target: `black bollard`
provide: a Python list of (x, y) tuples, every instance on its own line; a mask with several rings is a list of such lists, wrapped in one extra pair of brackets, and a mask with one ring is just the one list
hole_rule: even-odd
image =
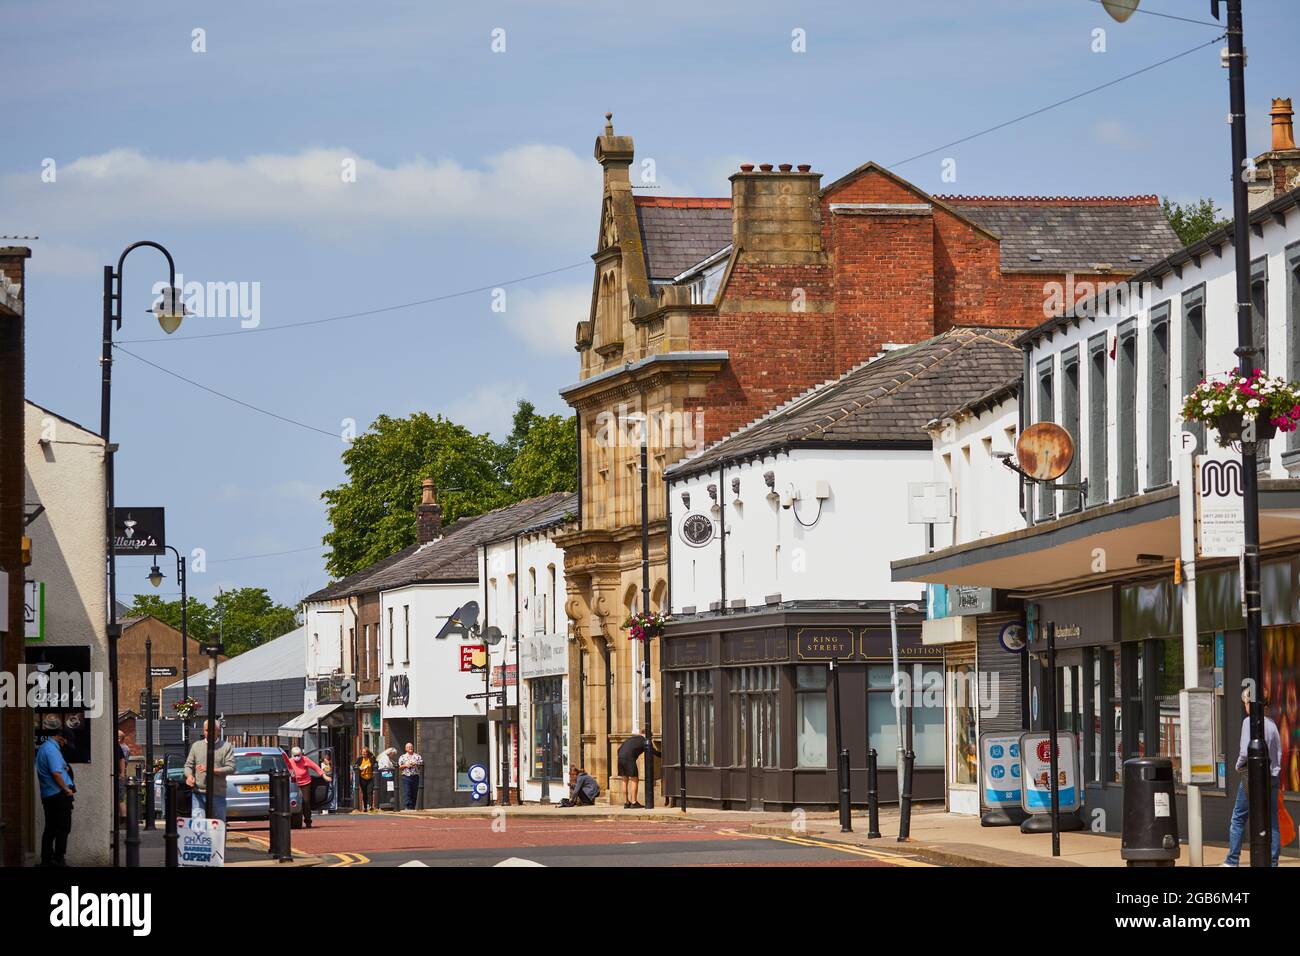
[(850, 765), (849, 751), (846, 747), (838, 753), (837, 768), (839, 787), (839, 810), (840, 832), (852, 832), (851, 818)]
[(916, 754), (909, 748), (904, 754), (904, 774), (900, 799), (900, 816), (898, 842), (904, 842), (910, 838), (910, 822), (912, 795), (913, 769)]
[(868, 790), (868, 805), (869, 825), (868, 838), (872, 839), (881, 838), (882, 835), (879, 828), (878, 783), (878, 755), (875, 748), (869, 748), (867, 758)]
[(126, 867), (139, 867), (140, 839), (140, 820), (139, 777), (133, 776), (126, 779), (126, 834), (125, 839)]
[(179, 781), (173, 780), (164, 780), (164, 813), (165, 817), (164, 832), (164, 866), (168, 868), (174, 868), (178, 866), (178, 843), (177, 810)]
[(286, 770), (276, 770), (270, 774), (270, 841), (269, 854), (280, 862), (288, 862), (292, 861), (291, 838), (291, 820), (289, 776)]

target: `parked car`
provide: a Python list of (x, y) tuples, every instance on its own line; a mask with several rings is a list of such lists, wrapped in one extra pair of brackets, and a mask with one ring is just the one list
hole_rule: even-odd
[[(227, 777), (227, 820), (268, 820), (270, 815), (270, 774), (277, 766), (289, 773), (288, 759), (284, 751), (276, 747), (247, 747), (234, 749), (235, 772)], [(291, 775), (289, 783), (289, 793), (292, 827), (299, 828), (302, 821), (300, 792)]]
[[(166, 769), (167, 779), (177, 781), (179, 785), (177, 796), (177, 814), (183, 816), (189, 816), (191, 812), (191, 789), (186, 785), (184, 770), (182, 766), (171, 766)], [(163, 788), (163, 770), (156, 771), (153, 778), (155, 815), (160, 818), (165, 814), (165, 798)]]

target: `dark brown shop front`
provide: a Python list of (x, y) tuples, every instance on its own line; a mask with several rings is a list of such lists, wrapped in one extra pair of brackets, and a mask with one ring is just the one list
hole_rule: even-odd
[[(685, 728), (687, 805), (731, 809), (828, 809), (837, 805), (835, 707), (829, 664), (833, 657), (839, 659), (844, 741), (850, 754), (852, 804), (867, 806), (867, 742), (878, 751), (880, 802), (891, 803), (899, 799), (895, 767), (897, 740), (888, 613), (783, 611), (682, 619), (670, 624), (663, 640), (664, 715), (663, 740), (665, 793), (676, 799), (680, 782), (679, 727)], [(916, 761), (912, 796), (920, 801), (944, 799), (943, 648), (921, 645), (918, 617), (899, 617), (899, 666), (908, 674), (914, 706), (904, 710), (904, 730), (910, 725)], [(679, 723), (679, 695), (685, 711), (685, 724)]]

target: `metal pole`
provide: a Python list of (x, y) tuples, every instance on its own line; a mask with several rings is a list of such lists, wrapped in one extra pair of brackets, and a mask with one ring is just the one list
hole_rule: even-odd
[(682, 682), (678, 679), (675, 683), (678, 707), (678, 743), (679, 765), (679, 805), (682, 813), (686, 812), (687, 791), (686, 772), (687, 760), (685, 719), (686, 713)]
[[(188, 699), (189, 695), (188, 672), (188, 615), (186, 569), (185, 562), (178, 549), (168, 546), (175, 553), (177, 560), (177, 574), (181, 597), (182, 674), (182, 699)], [(181, 727), (183, 744), (188, 748), (189, 740), (189, 720), (184, 720)]]
[(900, 816), (898, 842), (906, 842), (910, 837), (910, 823), (913, 773), (915, 754), (911, 748), (909, 739), (909, 744), (904, 754), (904, 769), (902, 780), (900, 799)]
[(837, 749), (837, 780), (839, 795), (839, 812), (840, 832), (852, 832), (850, 799), (849, 762), (849, 752), (844, 743), (842, 732), (842, 712), (838, 660), (832, 657), (829, 665), (832, 688), (835, 700), (834, 714), (835, 734)]
[[(641, 424), (640, 472), (641, 522), (642, 603), (643, 614), (650, 615), (649, 532), (648, 501), (648, 440), (649, 418), (643, 407), (644, 418)], [(653, 700), (651, 668), (651, 636), (647, 634), (644, 644), (642, 694), (644, 709), (644, 757), (646, 784), (645, 791), (645, 808), (654, 810), (655, 773), (654, 768), (654, 749), (652, 739), (652, 704)]]
[(868, 748), (867, 759), (868, 793), (868, 838), (873, 839), (881, 838), (882, 835), (879, 828), (878, 781), (878, 754), (875, 748)]
[(178, 843), (177, 810), (179, 782), (168, 779), (165, 772), (163, 778), (164, 800), (164, 867), (169, 868), (176, 868), (178, 864)]
[[(114, 283), (117, 278), (111, 266), (104, 266), (103, 327), (101, 365), (101, 422), (100, 433), (105, 445), (106, 520), (108, 593), (108, 616), (107, 635), (110, 690), (110, 724), (115, 732), (118, 712), (118, 686), (116, 573), (114, 471), (114, 446), (110, 440), (111, 406), (112, 340), (115, 317), (114, 303), (115, 297)], [(118, 755), (115, 750), (111, 764), (111, 780), (112, 822), (111, 843), (112, 865), (116, 867), (120, 865), (117, 823), (117, 799), (120, 783)], [(110, 731), (111, 738), (116, 745), (116, 734)]]
[[(212, 818), (215, 814), (215, 788), (216, 772), (215, 759), (218, 747), (216, 715), (217, 695), (217, 674), (218, 654), (224, 646), (224, 611), (219, 622), (218, 645), (209, 647), (208, 690), (208, 708), (206, 756), (206, 774), (205, 817)], [(304, 800), (310, 800), (310, 786), (304, 796)]]
[(138, 868), (140, 864), (139, 857), (140, 849), (139, 818), (139, 805), (138, 778), (132, 776), (126, 780), (126, 821), (125, 826), (126, 866)]
[(1044, 685), (1049, 700), (1046, 704), (1049, 732), (1049, 768), (1050, 776), (1052, 857), (1060, 857), (1060, 823), (1058, 761), (1058, 710), (1056, 684), (1055, 621), (1047, 624), (1047, 673)]
[[(1179, 459), (1180, 539), (1182, 579), (1183, 679), (1185, 688), (1198, 688), (1199, 674), (1197, 651), (1195, 512), (1195, 488), (1196, 472), (1194, 460), (1195, 437), (1184, 431), (1182, 437), (1184, 442)], [(1181, 756), (1187, 790), (1189, 865), (1195, 867), (1203, 866), (1202, 803), (1200, 786), (1191, 782), (1192, 762), (1191, 731), (1190, 722), (1182, 727)], [(1192, 448), (1186, 445), (1190, 436)]]
[(904, 729), (902, 713), (903, 699), (904, 694), (899, 663), (897, 619), (897, 607), (891, 601), (890, 608), (891, 642), (893, 695), (895, 708), (897, 736), (896, 761), (896, 783), (901, 794), (904, 766)]
[[(1257, 448), (1252, 428), (1248, 433), (1252, 441), (1242, 440), (1244, 519), (1244, 587), (1246, 602), (1247, 673), (1255, 706), (1250, 707), (1247, 767), (1251, 867), (1271, 865), (1270, 767), (1264, 736), (1264, 712), (1260, 702), (1263, 674), (1261, 626), (1259, 503), (1258, 495)], [(1253, 314), (1250, 275), (1250, 240), (1247, 186), (1244, 178), (1248, 161), (1246, 149), (1246, 104), (1244, 84), (1244, 57), (1242, 0), (1228, 0), (1228, 57), (1230, 97), (1234, 234), (1239, 366), (1242, 376), (1249, 378), (1255, 367), (1256, 348), (1253, 342)]]
[(152, 652), (152, 637), (146, 637), (146, 697), (148, 702), (145, 715), (146, 721), (146, 776), (148, 783), (145, 795), (145, 830), (155, 830), (154, 795), (152, 782), (154, 770), (153, 735), (153, 727), (155, 712), (153, 697)]

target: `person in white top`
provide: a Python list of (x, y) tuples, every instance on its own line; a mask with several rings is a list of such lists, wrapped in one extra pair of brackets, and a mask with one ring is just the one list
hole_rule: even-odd
[[(1242, 700), (1246, 715), (1243, 720), (1239, 745), (1239, 752), (1235, 766), (1241, 777), (1231, 818), (1228, 854), (1222, 867), (1235, 867), (1239, 865), (1242, 841), (1249, 815), (1246, 769), (1250, 734), (1250, 715), (1251, 704), (1249, 690), (1242, 693)], [(1278, 802), (1281, 765), (1281, 738), (1277, 725), (1266, 713), (1271, 700), (1265, 693), (1262, 703), (1265, 713), (1264, 737), (1269, 757), (1270, 771), (1269, 797), (1271, 825), (1271, 866), (1279, 866), (1280, 850), (1280, 835)]]

